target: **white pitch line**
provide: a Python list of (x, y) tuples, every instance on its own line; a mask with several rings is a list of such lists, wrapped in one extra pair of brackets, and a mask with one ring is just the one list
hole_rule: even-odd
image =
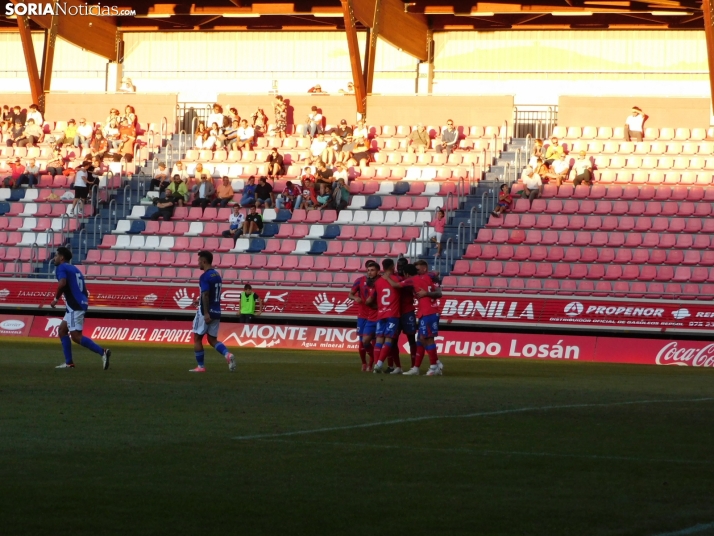
[(709, 529), (714, 529), (714, 522), (707, 524), (700, 524), (684, 529), (672, 532), (662, 533), (655, 536), (685, 536), (702, 532)]
[(455, 415), (440, 415), (416, 417), (334, 427), (329, 427), (270, 434), (262, 434), (234, 437), (235, 440), (249, 440), (280, 437), (284, 437), (317, 433), (365, 428), (434, 420), (467, 418), (492, 416), (537, 411), (544, 411), (562, 409), (586, 408), (644, 404), (698, 402), (714, 400), (714, 396), (709, 398), (662, 400), (648, 400), (590, 404), (555, 405), (536, 407), (528, 407)]

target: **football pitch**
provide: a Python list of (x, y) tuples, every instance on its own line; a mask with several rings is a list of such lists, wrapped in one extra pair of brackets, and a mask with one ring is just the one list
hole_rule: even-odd
[(207, 374), (188, 374), (194, 364), (192, 347), (113, 345), (111, 369), (102, 372), (99, 357), (74, 345), (76, 370), (53, 370), (63, 359), (59, 343), (4, 339), (0, 343), (0, 533), (4, 535), (194, 534), (301, 535), (611, 535), (714, 534), (714, 370), (544, 361), (446, 358), (444, 377), (403, 377), (361, 373), (357, 355), (310, 351), (235, 350), (239, 368), (232, 374), (216, 351), (206, 351)]

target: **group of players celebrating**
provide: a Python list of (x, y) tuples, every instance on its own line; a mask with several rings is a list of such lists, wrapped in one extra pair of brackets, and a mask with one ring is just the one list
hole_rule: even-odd
[[(418, 375), (425, 353), (429, 356), (430, 365), (427, 375), (442, 375), (443, 364), (439, 361), (434, 338), (438, 335), (439, 311), (438, 300), (442, 295), (436, 275), (428, 272), (428, 264), (422, 259), (410, 265), (405, 258), (400, 258), (396, 264), (389, 258), (382, 262), (382, 275), (378, 263), (372, 260), (366, 262), (367, 275), (356, 279), (349, 296), (359, 305), (357, 331), (359, 339), (359, 352), (364, 372), (403, 374), (399, 352), (399, 338), (402, 331), (408, 339), (411, 357), (411, 367), (405, 375)], [(54, 308), (62, 296), (65, 302), (66, 314), (59, 328), (59, 334), (66, 362), (56, 368), (73, 370), (72, 341), (102, 356), (103, 370), (109, 369), (110, 350), (101, 347), (82, 334), (89, 296), (82, 273), (70, 263), (73, 254), (67, 247), (59, 247), (54, 259), (58, 288), (50, 306)], [(198, 266), (203, 272), (199, 279), (199, 296), (194, 303), (197, 309), (193, 324), (195, 358), (198, 365), (189, 372), (205, 372), (203, 338), (207, 337), (209, 344), (225, 358), (231, 372), (236, 368), (234, 355), (217, 339), (220, 325), (222, 278), (212, 265), (213, 255), (207, 251), (198, 251)]]
[[(429, 356), (430, 365), (427, 376), (442, 375), (443, 365), (438, 358), (435, 338), (438, 334), (439, 312), (438, 299), (442, 296), (436, 274), (429, 272), (427, 261), (419, 260), (410, 265), (406, 258), (399, 258), (396, 265), (390, 258), (382, 262), (382, 275), (378, 263), (371, 259), (365, 265), (367, 274), (354, 281), (349, 297), (358, 304), (357, 332), (359, 339), (359, 353), (362, 364), (362, 370), (366, 372), (413, 375), (418, 375), (425, 354)], [(402, 332), (407, 336), (411, 357), (411, 368), (403, 373), (399, 352), (399, 337)], [(418, 304), (415, 308), (415, 297)], [(387, 368), (383, 368), (386, 360)]]

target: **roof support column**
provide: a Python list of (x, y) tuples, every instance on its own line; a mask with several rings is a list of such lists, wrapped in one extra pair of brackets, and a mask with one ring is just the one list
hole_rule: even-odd
[(377, 43), (380, 30), (380, 16), (381, 0), (375, 0), (373, 26), (367, 30), (367, 34), (366, 51), (364, 65), (365, 89), (366, 94), (372, 93), (373, 89), (373, 85), (375, 62)]
[(17, 22), (26, 63), (31, 93), (33, 102), (37, 104), (42, 111), (44, 111), (44, 96), (40, 79), (31, 32), (29, 26), (29, 19), (25, 16), (17, 15)]
[(708, 59), (710, 86), (710, 97), (714, 104), (714, 5), (711, 0), (703, 0), (703, 15)]
[(366, 114), (366, 101), (365, 80), (362, 69), (356, 26), (357, 21), (353, 11), (352, 0), (341, 0), (343, 10), (346, 34), (350, 59), (357, 109), (358, 113), (364, 117)]
[(431, 95), (433, 91), (434, 65), (434, 49), (433, 32), (430, 28), (427, 32), (426, 46), (427, 60), (425, 61), (420, 61), (417, 66), (417, 82), (416, 93), (420, 95)]
[(44, 43), (40, 78), (42, 85), (42, 91), (43, 91), (41, 107), (44, 111), (44, 98), (46, 94), (50, 92), (53, 63), (58, 27), (58, 21), (59, 17), (53, 14), (51, 17), (50, 27), (44, 30)]

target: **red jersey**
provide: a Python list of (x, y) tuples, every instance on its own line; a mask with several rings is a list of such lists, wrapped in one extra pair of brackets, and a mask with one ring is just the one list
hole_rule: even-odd
[[(377, 319), (396, 318), (400, 318), (400, 290), (392, 287), (383, 277), (378, 277), (375, 282), (375, 288), (377, 292), (377, 298), (378, 310)], [(394, 273), (391, 277), (392, 281), (401, 282), (402, 278)]]
[(415, 298), (414, 293), (412, 288), (406, 287), (408, 288), (403, 288), (400, 292), (400, 311), (401, 315), (403, 315), (415, 311)]
[[(402, 284), (403, 287), (413, 287), (414, 293), (423, 290), (427, 292), (433, 292), (437, 287), (437, 285), (429, 274), (424, 274), (422, 275), (417, 275), (403, 281)], [(417, 317), (421, 317), (440, 313), (438, 300), (427, 297), (418, 298)]]
[(375, 293), (375, 287), (367, 285), (368, 279), (366, 276), (361, 276), (355, 281), (352, 287), (351, 292), (362, 300), (362, 302), (358, 304), (358, 318), (363, 318), (372, 321), (377, 321), (377, 309), (366, 305), (366, 301)]

